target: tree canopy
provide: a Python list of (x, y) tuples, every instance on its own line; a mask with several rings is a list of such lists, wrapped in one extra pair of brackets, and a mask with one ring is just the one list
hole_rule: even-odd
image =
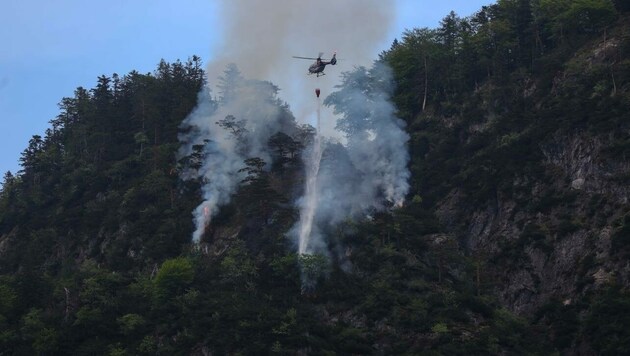
[[(236, 66), (229, 64), (218, 81), (218, 94), (210, 96), (200, 57), (171, 63), (161, 60), (153, 73), (97, 76), (94, 89), (78, 87), (72, 97), (60, 99), (58, 114), (43, 135), (34, 135), (20, 157), (21, 171), (4, 173), (0, 201), (0, 350), (16, 355), (271, 354), (572, 354), (616, 354), (628, 349), (630, 337), (626, 322), (630, 299), (626, 264), (630, 251), (630, 212), (627, 207), (630, 106), (630, 35), (626, 0), (500, 0), (467, 17), (447, 13), (437, 28), (410, 28), (379, 55), (374, 66), (343, 73), (337, 91), (324, 100), (340, 115), (336, 126), (350, 142), (374, 139), (383, 116), (392, 114), (404, 122), (410, 159), (409, 191), (403, 205), (388, 205), (326, 226), (328, 254), (298, 255), (286, 234), (299, 218), (297, 204), (306, 178), (302, 156), (317, 135), (313, 126), (296, 124), (274, 83), (244, 79)], [(195, 176), (218, 143), (208, 139), (196, 142), (182, 158), (178, 136), (195, 129), (181, 124), (197, 105), (201, 91), (212, 109), (223, 108), (227, 114), (209, 124), (242, 146), (235, 191), (207, 225), (200, 243), (191, 243), (194, 226), (191, 214), (202, 200), (202, 188), (209, 176)], [(230, 111), (244, 85), (254, 85), (290, 129), (269, 132), (263, 142), (252, 142), (246, 119)], [(340, 162), (351, 165), (347, 145), (326, 141), (323, 166), (343, 182), (346, 172), (335, 171)], [(254, 144), (264, 147), (265, 157), (252, 154)], [(317, 282), (304, 289), (303, 278)], [(361, 174), (356, 161), (351, 174)], [(340, 205), (349, 197), (337, 196)]]

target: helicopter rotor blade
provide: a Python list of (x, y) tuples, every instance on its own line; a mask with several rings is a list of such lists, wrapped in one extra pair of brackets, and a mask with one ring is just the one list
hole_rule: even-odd
[(317, 60), (317, 58), (309, 57), (303, 57), (297, 56), (293, 56), (293, 58), (301, 59), (316, 60)]

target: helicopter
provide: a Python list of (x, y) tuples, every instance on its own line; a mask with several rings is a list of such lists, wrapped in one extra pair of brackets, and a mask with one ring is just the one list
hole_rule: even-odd
[(323, 55), (323, 52), (320, 52), (317, 58), (293, 56), (293, 58), (301, 59), (305, 59), (316, 60), (309, 68), (309, 75), (314, 73), (318, 77), (321, 75), (325, 75), (324, 70), (326, 65), (330, 64), (333, 65), (337, 64), (336, 53), (335, 51), (330, 61), (324, 60), (320, 57)]

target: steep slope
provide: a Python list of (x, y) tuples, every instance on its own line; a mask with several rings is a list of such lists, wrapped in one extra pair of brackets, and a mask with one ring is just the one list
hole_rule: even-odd
[[(500, 281), (503, 301), (516, 311), (531, 312), (551, 298), (559, 298), (569, 303), (576, 295), (613, 278), (626, 286), (629, 278), (627, 268), (620, 258), (624, 252), (612, 247), (613, 242), (619, 248), (615, 233), (621, 220), (627, 211), (629, 193), (627, 181), (630, 165), (624, 152), (628, 134), (628, 96), (627, 77), (618, 78), (621, 87), (614, 88), (611, 73), (627, 70), (621, 66), (612, 67), (620, 47), (621, 35), (609, 38), (599, 38), (587, 44), (575, 53), (553, 79), (554, 84), (546, 96), (537, 98), (536, 89), (545, 85), (536, 77), (529, 78), (521, 96), (527, 109), (520, 109), (510, 102), (502, 108), (505, 113), (488, 120), (494, 110), (482, 105), (481, 109), (486, 111), (485, 119), (471, 127), (464, 124), (461, 130), (468, 131), (466, 140), (460, 142), (466, 150), (477, 143), (467, 154), (474, 164), (466, 164), (458, 174), (461, 183), (455, 185), (436, 205), (439, 218), (452, 231), (463, 235), (469, 250), (497, 263)], [(497, 132), (496, 126), (505, 120), (525, 121), (518, 130)], [(483, 96), (485, 91), (502, 89), (488, 84), (475, 95)], [(483, 135), (494, 131), (489, 140)], [(515, 263), (514, 259), (525, 259)]]
[[(629, 271), (627, 260), (628, 180), (630, 165), (627, 152), (630, 129), (630, 36), (627, 13), (622, 12), (612, 25), (597, 21), (596, 16), (605, 16), (606, 2), (576, 3), (567, 8), (566, 16), (579, 14), (591, 20), (563, 33), (554, 31), (574, 20), (560, 15), (544, 19), (544, 4), (503, 1), (482, 11), (470, 19), (459, 19), (452, 14), (445, 18), (439, 30), (412, 30), (383, 55), (401, 74), (397, 104), (409, 122), (412, 135), (414, 186), (425, 207), (435, 212), (442, 226), (459, 241), (476, 264), (479, 283), (498, 297), (502, 305), (548, 328), (557, 348), (587, 353), (620, 351), (628, 341), (620, 319), (604, 333), (589, 334), (595, 329), (592, 321), (603, 322), (596, 307), (603, 300), (618, 300), (606, 313), (611, 318), (615, 309), (627, 311)], [(495, 48), (489, 53), (478, 45), (483, 39)], [(525, 5), (538, 19), (528, 18), (518, 5)], [(451, 37), (458, 43), (453, 51), (445, 45)], [(531, 46), (532, 52), (523, 54), (523, 47)], [(588, 347), (590, 341), (597, 345), (595, 351)], [(453, 23), (459, 31), (450, 30)]]
[[(410, 136), (410, 193), (402, 206), (394, 206), (379, 195), (368, 215), (360, 214), (323, 228), (328, 254), (298, 255), (286, 234), (299, 218), (294, 200), (303, 194), (304, 169), (300, 154), (313, 139), (313, 128), (297, 125), (272, 84), (254, 82), (282, 116), (283, 131), (271, 132), (266, 142), (258, 142), (269, 154), (264, 159), (245, 149), (234, 190), (209, 225), (194, 226), (191, 214), (203, 202), (202, 188), (210, 175), (194, 174), (212, 151), (212, 140), (194, 141), (182, 158), (178, 137), (192, 129), (181, 122), (194, 110), (206, 79), (196, 56), (185, 64), (161, 62), (154, 74), (100, 77), (94, 90), (78, 88), (74, 98), (63, 98), (60, 114), (44, 137), (34, 137), (22, 157), (23, 171), (6, 175), (0, 198), (0, 349), (7, 354), (307, 354), (619, 354), (630, 347), (628, 273), (629, 209), (628, 199), (630, 111), (630, 32), (626, 3), (603, 0), (564, 2), (510, 0), (486, 7), (466, 20), (449, 13), (438, 28), (406, 31), (377, 61), (392, 68), (396, 90), (392, 98)], [(353, 166), (348, 148), (329, 142), (323, 146), (321, 169), (336, 173), (331, 179), (346, 180), (357, 170), (335, 171), (341, 164)], [(333, 108), (343, 110), (344, 95), (353, 88), (367, 92), (384, 83), (369, 70), (326, 100)], [(230, 132), (233, 140), (241, 133), (237, 107), (213, 128)], [(341, 124), (361, 125), (367, 117), (358, 109)], [(201, 227), (200, 243), (191, 243), (192, 232)], [(304, 288), (304, 278), (314, 281), (314, 288)], [(220, 99), (212, 99), (209, 106), (221, 106)]]

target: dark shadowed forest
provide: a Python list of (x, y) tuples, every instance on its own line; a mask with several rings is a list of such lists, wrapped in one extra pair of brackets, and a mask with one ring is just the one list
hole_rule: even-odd
[[(287, 233), (300, 217), (294, 201), (303, 194), (305, 177), (304, 156), (316, 137), (315, 127), (298, 123), (272, 83), (246, 81), (235, 66), (228, 66), (210, 94), (201, 58), (194, 55), (184, 62), (160, 62), (153, 73), (99, 76), (93, 89), (77, 87), (73, 97), (61, 98), (59, 113), (43, 136), (34, 135), (20, 157), (21, 171), (5, 173), (0, 194), (0, 355), (203, 355), (272, 354), (573, 355), (618, 355), (630, 348), (630, 3), (620, 0), (500, 0), (468, 17), (447, 13), (437, 28), (408, 29), (374, 60), (374, 66), (343, 73), (337, 90), (322, 101), (339, 115), (338, 128), (349, 137), (366, 123), (366, 110), (348, 109), (346, 93), (356, 90), (369, 94), (384, 85), (375, 68), (391, 67), (390, 99), (409, 136), (409, 190), (402, 205), (390, 204), (382, 193), (368, 213), (352, 215), (323, 229), (329, 254), (298, 254)], [(203, 200), (204, 176), (190, 174), (202, 168), (214, 143), (204, 140), (182, 155), (180, 138), (196, 128), (182, 124), (206, 93), (212, 110), (219, 110), (244, 81), (256, 85), (281, 122), (263, 143), (267, 157), (249, 155), (254, 144), (236, 113), (228, 114), (211, 126), (237, 142), (243, 158), (233, 193), (193, 243), (193, 212)], [(321, 170), (350, 165), (349, 147), (328, 141), (322, 147)], [(338, 171), (338, 181), (350, 179)]]

